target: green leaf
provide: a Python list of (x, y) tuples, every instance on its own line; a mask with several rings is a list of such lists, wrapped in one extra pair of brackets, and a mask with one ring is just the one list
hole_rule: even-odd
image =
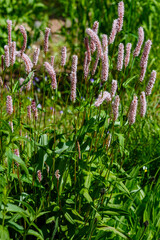
[(124, 148), (124, 135), (122, 134), (114, 133), (118, 136), (120, 148), (121, 156), (123, 156)]
[(62, 148), (56, 150), (55, 152), (56, 154), (60, 154), (66, 150), (67, 148), (68, 150), (68, 146), (64, 143), (62, 147)]
[(10, 240), (10, 238), (9, 233), (7, 228), (2, 226), (1, 224), (0, 226), (0, 240)]
[(80, 191), (80, 195), (81, 193), (89, 203), (93, 202), (93, 201), (88, 191), (88, 189), (84, 188)]
[(72, 209), (72, 213), (77, 216), (83, 220), (85, 219), (74, 209)]
[(19, 86), (19, 81), (18, 81), (14, 84), (13, 89), (13, 93), (15, 93)]
[(118, 189), (121, 190), (121, 191), (126, 193), (130, 195), (130, 193), (127, 187), (121, 182), (120, 181), (117, 185)]
[(60, 197), (62, 193), (66, 184), (67, 179), (68, 175), (68, 171), (66, 169), (63, 174), (60, 182), (59, 191), (59, 193)]
[(54, 222), (55, 222), (55, 216), (53, 216), (51, 217), (46, 220), (46, 224), (48, 224)]
[(85, 178), (85, 183), (84, 184), (85, 188), (89, 189), (91, 184), (92, 178), (92, 173), (91, 172), (87, 172), (87, 176)]
[(56, 234), (58, 227), (58, 222), (59, 218), (57, 217), (55, 224), (55, 226), (52, 236), (51, 240), (53, 240)]
[(127, 88), (129, 83), (139, 75), (134, 75), (134, 76), (129, 78), (122, 84), (124, 88)]
[(35, 212), (31, 205), (26, 202), (19, 200), (14, 200), (17, 202), (20, 204), (21, 204), (26, 207), (29, 214), (30, 214), (30, 219), (31, 217), (32, 215), (32, 219), (34, 217), (36, 213)]
[(20, 213), (22, 213), (28, 217), (28, 215), (26, 211), (22, 208), (14, 204), (8, 203), (6, 209), (8, 212), (14, 212), (22, 214)]
[(106, 226), (101, 226), (99, 227), (98, 228), (98, 229), (104, 231), (111, 232), (115, 233), (115, 234), (120, 236), (124, 238), (122, 239), (130, 239), (129, 235), (128, 237), (126, 233), (122, 232), (122, 230), (116, 229), (114, 227)]
[(51, 211), (46, 211), (44, 212), (40, 212), (36, 217), (36, 219), (45, 214), (49, 213)]
[(7, 224), (8, 226), (12, 228), (21, 233), (25, 232), (24, 231), (24, 230), (23, 226), (20, 225), (12, 221), (8, 221)]
[(32, 75), (34, 72), (33, 71), (29, 73), (29, 74), (22, 84), (17, 87), (17, 91), (18, 90), (23, 86), (27, 84), (30, 80), (32, 76)]
[(24, 162), (21, 158), (17, 156), (12, 152), (10, 148), (7, 148), (6, 153), (7, 159), (8, 157), (9, 172), (10, 174), (11, 164), (13, 160), (17, 162), (18, 164), (19, 162), (19, 164), (26, 173), (28, 177), (29, 175), (29, 173), (27, 168)]
[(40, 143), (42, 146), (46, 146), (48, 143), (48, 138), (47, 134), (42, 134), (44, 135), (41, 135), (40, 139)]
[(37, 239), (44, 240), (44, 237), (37, 232), (31, 229), (29, 229), (27, 233), (27, 235), (31, 235), (37, 237)]
[(39, 8), (43, 8), (43, 9), (47, 8), (44, 4), (39, 2), (39, 3), (34, 4), (34, 9)]
[(72, 218), (68, 212), (67, 211), (64, 215), (67, 220), (72, 224), (75, 224), (75, 222)]

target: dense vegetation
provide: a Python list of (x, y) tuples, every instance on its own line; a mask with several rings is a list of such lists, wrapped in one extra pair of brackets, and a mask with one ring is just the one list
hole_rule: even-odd
[[(85, 239), (89, 240), (108, 239), (158, 240), (160, 235), (160, 190), (159, 165), (160, 161), (159, 92), (159, 41), (160, 33), (158, 27), (158, 17), (160, 13), (160, 5), (158, 1), (124, 1), (125, 10), (121, 30), (120, 28), (123, 12), (123, 2), (113, 1), (69, 1), (59, 0), (55, 2), (51, 1), (24, 1), (18, 0), (19, 6), (16, 1), (2, 1), (0, 34), (1, 38), (0, 50), (1, 54), (0, 81), (0, 219), (0, 239)], [(53, 34), (47, 26), (48, 18), (61, 18), (64, 23), (61, 29), (58, 46), (64, 46), (61, 52), (53, 52)], [(140, 26), (144, 40), (139, 53), (136, 50), (140, 37), (138, 33)], [(113, 20), (118, 18), (115, 33), (115, 41), (111, 36)], [(127, 43), (131, 43), (131, 53), (127, 63)], [(96, 59), (100, 59), (93, 75), (93, 70)], [(16, 41), (16, 52), (14, 45)]]

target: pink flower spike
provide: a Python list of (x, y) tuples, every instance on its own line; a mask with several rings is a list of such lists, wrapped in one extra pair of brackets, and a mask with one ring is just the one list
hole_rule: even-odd
[(144, 32), (143, 27), (141, 27), (138, 29), (138, 33), (139, 37), (138, 40), (137, 45), (133, 53), (134, 58), (135, 57), (139, 56), (142, 44), (143, 44), (144, 38)]
[(101, 92), (98, 97), (94, 105), (97, 107), (99, 107), (104, 101), (105, 99), (107, 102), (111, 101), (111, 96), (109, 92), (105, 91), (103, 92)]
[[(90, 44), (91, 53), (93, 54), (96, 50), (96, 45), (94, 41), (93, 40), (92, 38)], [(98, 34), (99, 22), (97, 21), (95, 21), (93, 25), (92, 30), (97, 34)]]
[(46, 28), (45, 32), (44, 43), (44, 49), (45, 55), (48, 51), (48, 41), (51, 29), (50, 28)]
[(16, 52), (16, 56), (20, 58), (24, 61), (25, 65), (25, 69), (26, 73), (32, 72), (31, 71), (33, 67), (32, 61), (31, 60), (28, 55), (27, 55), (24, 53), (20, 54), (22, 53), (18, 51)]
[(156, 77), (157, 74), (155, 70), (154, 69), (151, 73), (151, 74), (148, 84), (146, 88), (146, 95), (150, 95), (153, 87), (155, 83)]
[(152, 42), (153, 41), (149, 40), (147, 41), (146, 41), (143, 52), (141, 59), (140, 66), (142, 67), (147, 66), (148, 58), (152, 43)]
[(38, 61), (40, 50), (39, 48), (36, 48), (34, 52), (33, 59), (33, 65), (36, 66)]
[(6, 45), (4, 46), (5, 56), (5, 66), (8, 67), (10, 66), (10, 62), (9, 49), (8, 45)]
[(113, 98), (114, 97), (117, 90), (117, 81), (116, 80), (112, 80), (111, 94), (111, 98)]
[(114, 41), (117, 33), (117, 29), (118, 19), (115, 19), (113, 22), (112, 28), (109, 39), (109, 44), (112, 44)]
[(136, 117), (137, 106), (138, 104), (137, 96), (134, 96), (134, 97), (131, 103), (129, 111), (128, 119), (129, 125), (131, 125), (135, 123)]
[(71, 72), (75, 72), (76, 74), (77, 70), (78, 58), (78, 56), (77, 55), (73, 55), (72, 57), (72, 61)]
[(8, 95), (7, 97), (6, 106), (6, 110), (9, 115), (11, 115), (13, 112), (13, 108), (12, 97)]
[(147, 104), (144, 90), (142, 93), (141, 91), (140, 100), (140, 116), (143, 117), (145, 116), (146, 112), (146, 108)]
[(24, 53), (27, 45), (27, 33), (23, 25), (19, 26), (19, 27), (21, 34), (22, 32), (23, 38), (23, 45), (21, 49), (21, 53)]
[(119, 46), (118, 53), (117, 68), (118, 71), (121, 71), (123, 67), (124, 52), (124, 47), (123, 43), (120, 43)]
[(72, 102), (75, 102), (76, 98), (76, 91), (77, 77), (76, 72), (71, 72), (70, 76), (71, 84), (71, 94), (70, 98)]
[(103, 34), (102, 37), (102, 44), (103, 52), (105, 52), (106, 51), (108, 55), (108, 38), (106, 34)]
[(61, 55), (61, 66), (64, 67), (66, 63), (66, 58), (67, 50), (65, 46), (63, 48), (62, 46)]
[(131, 43), (127, 43), (126, 49), (125, 62), (125, 68), (128, 66), (130, 58), (130, 54), (132, 45)]
[(122, 29), (123, 24), (124, 10), (124, 3), (122, 0), (120, 3), (119, 1), (118, 8), (118, 14), (119, 18), (118, 19), (117, 30), (119, 33)]
[(47, 62), (45, 62), (44, 65), (46, 70), (50, 76), (52, 80), (51, 83), (52, 88), (55, 90), (57, 87), (56, 73), (51, 65)]
[(98, 34), (99, 22), (97, 21), (95, 21), (93, 25), (92, 30), (97, 34)]
[(57, 178), (58, 182), (60, 177), (59, 170), (58, 168), (55, 172), (55, 177)]
[(115, 98), (114, 102), (112, 104), (113, 118), (114, 121), (116, 121), (118, 117), (119, 112), (118, 112), (120, 101), (120, 99), (118, 95), (115, 97)]
[(106, 50), (103, 55), (102, 62), (102, 69), (101, 76), (102, 82), (103, 82), (107, 81), (109, 72), (109, 65), (108, 54)]
[(140, 77), (140, 81), (141, 83), (144, 79), (146, 71), (147, 66), (146, 65), (141, 68)]
[(11, 20), (7, 20), (7, 24), (8, 34), (8, 43), (9, 49), (11, 46), (12, 41), (11, 37), (12, 25), (12, 21)]
[(88, 28), (87, 27), (86, 32), (91, 38), (92, 41), (93, 39), (93, 41), (96, 45), (98, 53), (101, 59), (103, 55), (103, 53), (101, 43), (98, 36), (92, 29)]
[(36, 104), (35, 100), (32, 100), (31, 103), (31, 109), (34, 114), (36, 110)]
[(16, 42), (12, 42), (11, 45), (11, 53), (10, 60), (12, 67), (14, 65), (16, 58)]

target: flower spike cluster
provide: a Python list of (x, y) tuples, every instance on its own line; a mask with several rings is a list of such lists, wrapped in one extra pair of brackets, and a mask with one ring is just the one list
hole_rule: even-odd
[(101, 59), (103, 55), (103, 53), (101, 43), (98, 36), (92, 29), (88, 28), (87, 27), (86, 32), (91, 38), (95, 44), (97, 48), (98, 53)]
[(50, 28), (46, 28), (45, 32), (44, 43), (44, 49), (45, 55), (48, 51), (48, 41), (51, 29)]
[(7, 24), (8, 34), (8, 46), (11, 47), (12, 39), (11, 35), (12, 27), (12, 21), (11, 20), (7, 20)]
[(135, 123), (136, 117), (137, 108), (138, 102), (137, 96), (134, 96), (134, 97), (131, 103), (129, 112), (128, 119), (129, 125), (131, 125)]
[(121, 71), (123, 67), (124, 52), (124, 47), (123, 43), (121, 43), (119, 44), (118, 53), (117, 68), (118, 71)]
[(114, 42), (117, 32), (118, 19), (115, 19), (113, 22), (112, 28), (109, 39), (109, 44), (112, 44)]
[(40, 50), (39, 48), (36, 48), (34, 52), (33, 59), (33, 65), (36, 66), (38, 61)]
[(66, 63), (66, 58), (67, 50), (65, 46), (63, 48), (62, 46), (61, 55), (61, 66), (63, 66), (64, 67)]
[(138, 29), (138, 33), (139, 37), (138, 40), (137, 45), (133, 53), (134, 58), (135, 57), (139, 56), (142, 44), (143, 44), (144, 38), (144, 32), (143, 27), (141, 27)]
[[(97, 21), (95, 21), (93, 25), (92, 30), (97, 34), (98, 34), (99, 22)], [(96, 45), (94, 41), (93, 40), (92, 38), (90, 44), (91, 51), (92, 55), (96, 50)]]
[(146, 101), (145, 92), (143, 92), (145, 91), (141, 92), (140, 99), (140, 116), (143, 117), (145, 116), (146, 112), (147, 102)]
[(21, 49), (21, 53), (24, 53), (27, 45), (27, 33), (23, 25), (22, 24), (19, 28), (21, 33), (22, 33), (23, 37), (23, 45)]
[(7, 97), (6, 106), (6, 110), (9, 115), (11, 115), (13, 112), (13, 108), (12, 97), (8, 95)]
[(55, 90), (57, 87), (56, 73), (51, 65), (47, 62), (45, 62), (44, 65), (46, 70), (50, 76), (52, 80), (51, 83), (52, 88)]
[(120, 101), (120, 99), (118, 95), (115, 97), (115, 99), (112, 105), (113, 116), (113, 120), (116, 121), (118, 117), (119, 112), (118, 112)]
[(6, 45), (4, 46), (5, 56), (5, 66), (8, 67), (10, 66), (10, 62), (9, 49), (8, 45)]
[(111, 96), (109, 92), (105, 91), (103, 92), (101, 92), (98, 97), (95, 103), (95, 106), (98, 107), (104, 102), (105, 99), (107, 102), (111, 101)]
[(119, 18), (118, 19), (117, 30), (119, 33), (122, 29), (123, 24), (124, 10), (124, 3), (122, 0), (120, 3), (119, 1), (118, 8), (118, 14)]
[(130, 58), (130, 54), (132, 45), (131, 43), (127, 43), (126, 49), (125, 62), (125, 68), (128, 66)]
[(146, 88), (146, 95), (150, 95), (153, 87), (155, 83), (156, 77), (157, 74), (155, 70), (154, 69), (151, 73), (151, 74), (148, 84)]
[(71, 94), (70, 98), (72, 102), (75, 102), (76, 98), (76, 92), (77, 76), (77, 67), (78, 59), (77, 55), (73, 55), (72, 60), (72, 64), (70, 77), (71, 85)]

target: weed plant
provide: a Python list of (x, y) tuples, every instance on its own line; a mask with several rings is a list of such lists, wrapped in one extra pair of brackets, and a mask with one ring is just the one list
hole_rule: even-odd
[[(159, 159), (159, 127), (157, 121), (159, 112), (157, 106), (158, 94), (153, 85), (157, 83), (154, 65), (149, 53), (152, 42), (139, 34), (136, 44), (132, 43), (132, 38), (126, 38), (125, 35), (126, 21), (123, 25), (123, 1), (118, 4), (118, 19), (112, 29), (112, 35), (107, 30), (107, 34), (99, 37), (98, 30), (98, 22), (94, 22), (93, 28), (86, 28), (85, 43), (86, 51), (72, 56), (64, 46), (56, 64), (54, 64), (54, 56), (49, 52), (48, 39), (51, 31), (47, 27), (44, 34), (44, 43), (43, 50), (35, 49), (31, 56), (26, 55), (27, 33), (23, 26), (19, 27), (19, 32), (23, 37), (23, 42), (19, 42), (21, 49), (17, 52), (11, 38), (11, 22), (7, 21), (8, 33), (8, 45), (4, 45), (4, 54), (1, 58), (1, 65), (0, 92), (1, 96), (0, 115), (0, 239), (90, 239), (125, 239), (142, 240), (159, 239), (160, 227), (160, 215), (159, 208), (160, 192), (159, 188), (160, 184), (158, 163)], [(83, 55), (84, 65), (78, 64), (79, 54)], [(96, 59), (100, 59), (94, 74), (92, 74)], [(43, 65), (37, 65), (39, 53), (43, 61)], [(133, 47), (126, 44), (131, 42)], [(140, 52), (136, 51), (137, 45)]]

